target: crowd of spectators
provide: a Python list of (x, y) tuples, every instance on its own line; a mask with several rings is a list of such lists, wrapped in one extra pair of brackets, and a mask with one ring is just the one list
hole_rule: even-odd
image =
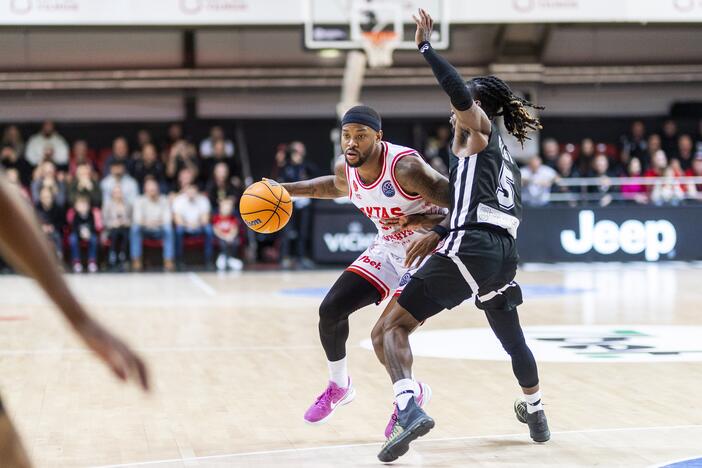
[[(686, 176), (702, 177), (702, 119), (695, 134), (680, 133), (675, 120), (667, 119), (658, 131), (648, 132), (642, 121), (634, 121), (626, 134), (622, 135), (618, 142), (597, 143), (591, 138), (585, 138), (577, 144), (560, 142), (553, 138), (546, 138), (541, 141), (541, 153), (530, 157), (523, 165), (521, 172), (523, 203), (533, 206), (542, 206), (559, 200), (572, 205), (593, 203), (605, 206), (611, 203), (627, 203), (669, 205), (702, 201), (702, 183), (682, 182), (674, 178)], [(447, 170), (450, 140), (450, 131), (448, 127), (440, 127), (425, 147), (425, 156), (436, 169), (445, 174)], [(569, 184), (567, 179), (577, 179), (591, 178), (584, 183)], [(631, 178), (633, 182), (613, 183), (612, 178)], [(640, 183), (642, 179), (652, 178), (646, 183)]]
[(10, 180), (36, 212), (43, 230), (52, 243), (59, 259), (65, 259), (74, 272), (95, 272), (101, 269), (141, 271), (144, 267), (144, 246), (162, 248), (163, 269), (170, 271), (184, 267), (187, 246), (196, 246), (203, 255), (201, 263), (207, 268), (239, 270), (244, 266), (241, 257), (244, 230), (237, 212), (238, 200), (244, 188), (239, 161), (232, 140), (228, 139), (222, 127), (213, 126), (209, 136), (197, 145), (185, 137), (179, 123), (169, 126), (167, 141), (155, 142), (147, 130), (139, 130), (132, 144), (124, 135), (115, 138), (109, 151), (91, 149), (85, 140), (76, 140), (70, 146), (51, 121), (45, 121), (39, 132), (25, 140), (17, 126), (9, 125), (3, 130), (0, 151), (0, 163)]

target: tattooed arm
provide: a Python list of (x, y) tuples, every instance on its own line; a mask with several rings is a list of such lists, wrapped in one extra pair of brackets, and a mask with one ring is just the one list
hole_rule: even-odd
[(413, 196), (419, 195), (426, 201), (441, 207), (447, 208), (450, 207), (450, 190), (448, 180), (430, 166), (424, 163), (417, 157), (408, 156), (403, 158), (398, 161), (395, 167), (395, 177), (399, 184), (401, 189), (406, 193)]
[(289, 183), (281, 183), (282, 186), (293, 196), (322, 199), (328, 199), (339, 198), (348, 195), (348, 188), (345, 170), (345, 162), (342, 157), (335, 163), (335, 174), (319, 177), (304, 181)]

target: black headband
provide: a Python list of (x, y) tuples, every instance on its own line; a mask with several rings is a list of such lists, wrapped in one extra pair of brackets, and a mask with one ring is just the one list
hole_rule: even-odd
[(342, 127), (347, 124), (353, 123), (367, 126), (377, 132), (381, 129), (381, 119), (379, 114), (373, 109), (367, 106), (355, 106), (348, 110), (344, 115), (341, 122)]

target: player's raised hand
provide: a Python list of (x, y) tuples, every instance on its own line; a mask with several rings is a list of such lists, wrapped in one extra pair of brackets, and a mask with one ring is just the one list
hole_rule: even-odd
[(121, 381), (135, 380), (145, 391), (149, 390), (148, 374), (144, 363), (126, 344), (91, 318), (87, 318), (75, 326), (76, 331), (89, 348), (97, 354)]
[(418, 16), (412, 15), (417, 27), (415, 35), (415, 41), (418, 47), (423, 41), (430, 41), (433, 27), (433, 20), (426, 10), (420, 8), (418, 11)]
[(407, 249), (404, 267), (409, 268), (414, 266), (418, 266), (427, 256), (432, 254), (432, 253), (439, 243), (441, 239), (437, 233), (432, 230), (418, 239), (411, 242)]

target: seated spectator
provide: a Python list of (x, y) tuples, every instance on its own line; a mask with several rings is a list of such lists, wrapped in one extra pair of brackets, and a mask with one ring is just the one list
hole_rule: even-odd
[(187, 143), (187, 139), (184, 137), (182, 125), (178, 123), (172, 123), (168, 128), (166, 140), (161, 145), (162, 150), (161, 159), (163, 161), (167, 161), (168, 157), (173, 146), (181, 142)]
[(237, 253), (240, 246), (240, 226), (238, 220), (233, 214), (234, 202), (233, 198), (224, 198), (219, 202), (218, 213), (213, 216), (213, 230), (216, 241), (219, 248), (219, 254), (217, 258), (216, 265), (218, 270), (223, 271), (228, 268), (234, 271), (240, 271), (243, 267), (243, 263), (238, 257)]
[(671, 167), (666, 167), (663, 172), (663, 176), (660, 181), (654, 185), (651, 194), (651, 200), (656, 206), (669, 205), (678, 206), (685, 197), (684, 191), (683, 190), (679, 183), (673, 180), (677, 176)]
[(678, 132), (677, 125), (675, 121), (671, 119), (667, 119), (663, 124), (661, 136), (661, 147), (668, 157), (672, 157), (676, 153), (677, 149), (678, 139)]
[(4, 129), (2, 138), (0, 141), (0, 145), (4, 146), (8, 145), (13, 147), (18, 158), (25, 159), (25, 144), (21, 133), (19, 129), (16, 125), (9, 125)]
[(593, 167), (592, 167), (596, 153), (596, 150), (594, 142), (591, 138), (586, 138), (581, 141), (581, 143), (578, 154), (577, 165), (577, 169), (580, 174), (586, 177), (591, 174)]
[(27, 187), (31, 184), (33, 168), (24, 158), (20, 157), (15, 148), (15, 147), (10, 144), (4, 144), (0, 150), (0, 166), (6, 169), (16, 169), (20, 180), (21, 184)]
[[(637, 183), (625, 183), (620, 188), (624, 200), (628, 201), (632, 201), (639, 204), (644, 204), (648, 202), (648, 187), (645, 185)], [(638, 158), (632, 158), (629, 162), (627, 169), (626, 176), (634, 178), (643, 177), (641, 164)]]
[(225, 143), (221, 140), (219, 140), (214, 143), (214, 150), (212, 156), (209, 158), (204, 160), (202, 166), (203, 174), (206, 178), (206, 181), (211, 177), (215, 166), (222, 163), (227, 164), (232, 183), (236, 188), (243, 188), (242, 178), (240, 177), (241, 171), (235, 158), (227, 156), (225, 152)]
[(110, 241), (108, 263), (111, 269), (124, 269), (127, 253), (127, 244), (129, 236), (132, 216), (132, 206), (125, 202), (120, 185), (114, 185), (111, 196), (105, 202), (102, 214), (103, 218), (103, 223)]
[(82, 164), (89, 164), (93, 171), (99, 170), (95, 163), (95, 152), (89, 148), (87, 142), (84, 140), (77, 140), (73, 143), (70, 156), (69, 169), (69, 174), (73, 176), (75, 173), (78, 166)]
[[(693, 160), (691, 169), (686, 171), (685, 175), (691, 177), (702, 177), (702, 148), (696, 154)], [(692, 183), (688, 184), (688, 194), (693, 198), (697, 198), (698, 200), (702, 200), (702, 182), (697, 183)]]
[(102, 203), (102, 194), (99, 186), (94, 174), (92, 166), (88, 161), (80, 164), (76, 167), (75, 176), (68, 186), (68, 200), (70, 205), (74, 204), (78, 196), (84, 196), (89, 199), (92, 207), (100, 207)]
[[(695, 139), (695, 145), (696, 151), (695, 149), (696, 154), (702, 152), (702, 120), (701, 118), (698, 122), (698, 128), (697, 135)], [(19, 151), (18, 154), (22, 154)]]
[(170, 191), (180, 191), (176, 180), (183, 169), (188, 169), (192, 174), (194, 180), (197, 180), (200, 170), (200, 163), (193, 145), (184, 140), (181, 140), (172, 145), (167, 155), (165, 167), (165, 175)]
[(677, 151), (671, 159), (674, 159), (679, 161), (680, 166), (683, 171), (687, 171), (691, 168), (692, 162), (694, 155), (694, 144), (692, 138), (687, 134), (682, 134), (678, 139)]
[(19, 173), (16, 168), (10, 168), (5, 170), (5, 174), (8, 182), (16, 187), (22, 197), (31, 204), (31, 197), (26, 187), (21, 184)]
[(640, 161), (647, 151), (647, 142), (645, 136), (645, 127), (643, 122), (639, 120), (633, 122), (629, 133), (621, 136), (620, 139), (620, 144), (622, 151), (626, 155), (623, 162), (628, 163), (631, 158), (638, 158)]
[(80, 241), (88, 242), (88, 271), (92, 273), (97, 272), (98, 225), (95, 214), (91, 208), (89, 199), (84, 196), (79, 196), (76, 200), (73, 206), (74, 210), (69, 237), (69, 242), (71, 250), (73, 266), (73, 271), (80, 274), (83, 270), (80, 251)]
[(53, 121), (46, 120), (43, 124), (40, 132), (30, 137), (27, 144), (25, 158), (28, 162), (34, 166), (38, 165), (48, 157), (55, 165), (64, 170), (67, 169), (69, 160), (69, 148), (66, 140), (56, 131)]
[(449, 160), (451, 141), (451, 127), (444, 125), (437, 127), (435, 137), (429, 138), (424, 150), (424, 156), (431, 165), (439, 172), (448, 177)]
[(137, 140), (135, 149), (132, 154), (132, 160), (135, 161), (142, 158), (143, 149), (147, 145), (153, 145), (152, 137), (149, 131), (145, 129), (140, 129), (137, 133)]
[(41, 191), (37, 202), (35, 206), (42, 230), (50, 240), (55, 250), (58, 259), (63, 260), (63, 250), (62, 246), (63, 238), (63, 230), (65, 223), (65, 212), (59, 205), (55, 203), (53, 191), (49, 187), (45, 187)]
[(527, 165), (521, 170), (522, 186), (522, 200), (526, 205), (537, 206), (541, 206), (545, 205), (549, 202), (551, 187), (557, 178), (557, 174), (555, 170), (547, 166), (543, 165), (541, 159), (538, 155), (534, 155), (529, 161)]
[(225, 157), (232, 158), (235, 153), (235, 149), (233, 141), (226, 138), (223, 130), (221, 126), (213, 126), (210, 130), (210, 136), (202, 141), (200, 145), (200, 156), (204, 159), (213, 157), (215, 152), (215, 142), (222, 142), (223, 147), (222, 151)]
[(599, 202), (600, 206), (606, 206), (610, 204), (613, 199), (611, 193), (616, 192), (617, 188), (612, 185), (610, 179), (613, 176), (611, 171), (608, 157), (604, 154), (599, 154), (594, 158), (593, 167), (590, 177), (597, 178), (597, 185), (591, 185), (588, 191), (599, 195)]
[[(565, 179), (576, 178), (580, 177), (577, 171), (574, 167), (574, 160), (572, 154), (564, 151), (558, 158), (556, 164), (557, 182)], [(552, 193), (571, 193), (575, 194), (583, 191), (583, 187), (575, 186), (560, 185), (556, 183), (552, 187)], [(570, 200), (569, 205), (574, 206), (577, 204), (577, 200)]]
[(205, 266), (209, 268), (212, 260), (213, 240), (213, 233), (210, 221), (211, 206), (208, 198), (200, 193), (195, 185), (191, 184), (184, 189), (181, 193), (174, 198), (173, 205), (173, 215), (176, 228), (176, 255), (178, 263), (182, 266), (184, 259), (184, 241), (185, 237), (194, 236), (204, 236), (204, 256)]
[(644, 177), (662, 177), (665, 169), (668, 166), (668, 162), (666, 154), (663, 150), (659, 150), (652, 155), (651, 164), (648, 170), (644, 173)]
[(128, 173), (131, 173), (131, 165), (132, 163), (130, 159), (129, 148), (126, 138), (120, 136), (113, 140), (112, 148), (112, 152), (107, 158), (104, 164), (103, 171), (105, 174), (110, 172), (110, 167), (116, 162), (120, 162), (124, 164)]
[(647, 140), (647, 151), (642, 157), (641, 161), (642, 169), (644, 173), (650, 168), (653, 157), (657, 151), (661, 150), (661, 139), (659, 134), (651, 134)]
[(542, 141), (542, 162), (547, 166), (556, 169), (557, 161), (559, 157), (560, 151), (559, 145), (556, 139), (552, 138), (547, 138)]
[(144, 184), (144, 195), (138, 197), (134, 205), (132, 223), (130, 233), (130, 254), (133, 271), (141, 271), (143, 266), (142, 259), (143, 237), (163, 240), (163, 252), (164, 270), (169, 271), (174, 271), (174, 243), (171, 210), (167, 198), (160, 194), (158, 181), (147, 177)]
[(109, 175), (102, 180), (100, 184), (103, 200), (109, 198), (115, 185), (121, 185), (123, 195), (127, 203), (132, 204), (138, 195), (139, 191), (136, 181), (127, 173), (125, 163), (120, 160), (115, 160), (111, 165), (109, 171)]
[(38, 200), (40, 191), (45, 187), (49, 187), (52, 191), (54, 195), (54, 200), (57, 205), (63, 208), (66, 202), (66, 190), (65, 185), (62, 179), (62, 173), (57, 173), (55, 165), (49, 161), (45, 161), (36, 169), (31, 186), (32, 200)]
[(242, 192), (234, 186), (229, 175), (229, 168), (225, 163), (221, 162), (215, 166), (212, 176), (206, 186), (206, 192), (212, 206), (217, 208), (223, 199), (229, 198), (233, 199), (234, 203), (236, 204)]
[(143, 187), (145, 179), (148, 177), (154, 178), (162, 189), (164, 188), (165, 180), (165, 174), (163, 164), (158, 159), (158, 155), (155, 147), (153, 144), (147, 143), (142, 149), (139, 158), (133, 161), (133, 167), (132, 174), (136, 181), (139, 187)]

